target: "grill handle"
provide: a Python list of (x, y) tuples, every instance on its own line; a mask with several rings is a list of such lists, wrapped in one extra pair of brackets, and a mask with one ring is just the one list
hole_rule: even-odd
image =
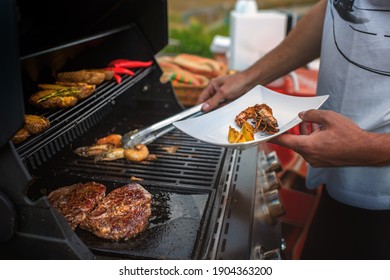
[(175, 127), (170, 127), (173, 122), (202, 114), (202, 110), (201, 109), (203, 104), (199, 104), (170, 117), (141, 130), (131, 131), (124, 134), (121, 141), (124, 148), (128, 148), (133, 147), (138, 144), (146, 144), (150, 143), (157, 138), (170, 131)]

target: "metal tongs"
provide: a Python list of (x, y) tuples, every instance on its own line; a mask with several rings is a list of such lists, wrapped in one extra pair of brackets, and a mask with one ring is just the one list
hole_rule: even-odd
[(130, 131), (123, 135), (121, 141), (124, 148), (131, 148), (138, 144), (148, 144), (152, 142), (163, 135), (174, 129), (173, 122), (201, 115), (203, 113), (201, 109), (203, 104), (199, 104), (161, 121), (141, 130), (136, 130)]

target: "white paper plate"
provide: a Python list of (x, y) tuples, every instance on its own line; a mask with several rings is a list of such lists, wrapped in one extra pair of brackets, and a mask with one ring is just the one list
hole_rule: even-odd
[[(185, 133), (202, 141), (212, 144), (229, 148), (239, 149), (243, 150), (254, 146), (260, 142), (265, 141), (285, 132), (301, 122), (301, 120), (298, 116), (299, 112), (311, 109), (317, 109), (326, 101), (329, 96), (299, 97), (291, 96), (275, 92), (266, 88), (261, 86), (257, 86), (246, 94), (230, 103), (218, 109), (197, 117), (180, 121), (174, 122), (173, 125)], [(237, 115), (248, 107), (264, 103), (272, 108), (274, 117), (277, 119), (279, 126), (279, 132), (275, 134), (271, 135), (261, 132), (255, 133), (255, 140), (242, 143), (228, 143), (228, 136), (229, 126), (239, 129), (234, 120)]]

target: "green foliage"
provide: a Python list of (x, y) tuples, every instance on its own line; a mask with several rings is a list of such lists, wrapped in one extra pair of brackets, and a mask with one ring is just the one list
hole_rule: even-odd
[(210, 30), (207, 29), (202, 25), (198, 23), (191, 23), (188, 27), (180, 29), (171, 29), (169, 32), (169, 36), (170, 40), (174, 42), (168, 45), (163, 51), (163, 53), (173, 54), (184, 53), (188, 53), (198, 55), (205, 57), (212, 57), (212, 54), (210, 50), (210, 45), (214, 36), (217, 34), (227, 36), (228, 32), (228, 26), (226, 25)]

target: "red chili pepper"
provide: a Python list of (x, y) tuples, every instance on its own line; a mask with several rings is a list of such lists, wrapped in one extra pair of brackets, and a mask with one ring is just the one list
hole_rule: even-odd
[(120, 59), (114, 59), (116, 60), (112, 60), (109, 64), (109, 66), (114, 67), (134, 68), (146, 68), (152, 65), (153, 63), (153, 61), (140, 61), (136, 60)]
[(122, 79), (120, 75), (115, 73), (114, 74), (114, 78), (117, 84), (120, 84)]
[(126, 74), (132, 76), (136, 75), (135, 74), (134, 72), (126, 68), (120, 67), (108, 67), (103, 69), (107, 70), (114, 71), (114, 73), (119, 74)]

